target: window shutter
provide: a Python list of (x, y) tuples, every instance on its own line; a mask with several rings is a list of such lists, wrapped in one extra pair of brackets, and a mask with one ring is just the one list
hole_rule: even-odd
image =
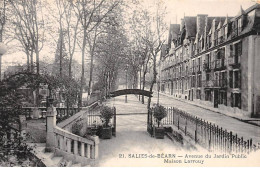
[(233, 88), (233, 71), (230, 71), (229, 74), (229, 84), (230, 88)]
[(235, 94), (231, 93), (231, 107), (235, 107), (233, 105), (234, 95)]
[(241, 77), (242, 79), (241, 74), (241, 70), (239, 70), (238, 73), (238, 81), (237, 79), (238, 83), (238, 88), (241, 88)]
[(238, 56), (241, 56), (242, 54), (242, 42), (239, 42), (238, 45)]
[(230, 45), (230, 57), (233, 57), (233, 45)]

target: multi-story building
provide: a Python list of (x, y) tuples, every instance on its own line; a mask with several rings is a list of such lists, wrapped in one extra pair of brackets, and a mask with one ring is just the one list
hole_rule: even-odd
[(233, 17), (210, 17), (207, 15), (198, 15), (195, 17), (185, 17), (181, 20), (181, 24), (171, 24), (166, 52), (167, 52), (161, 59), (162, 64), (161, 73), (161, 91), (179, 98), (190, 100), (197, 103), (221, 109), (230, 113), (238, 114), (249, 117), (260, 117), (260, 35), (260, 4), (257, 4), (245, 10), (241, 8), (237, 16)]

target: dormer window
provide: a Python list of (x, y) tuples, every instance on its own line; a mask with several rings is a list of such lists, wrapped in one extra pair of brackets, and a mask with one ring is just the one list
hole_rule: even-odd
[(242, 17), (238, 19), (238, 33), (240, 33), (242, 31), (243, 23)]
[(236, 20), (232, 22), (232, 30), (231, 34), (232, 38), (237, 36), (238, 34), (238, 21)]

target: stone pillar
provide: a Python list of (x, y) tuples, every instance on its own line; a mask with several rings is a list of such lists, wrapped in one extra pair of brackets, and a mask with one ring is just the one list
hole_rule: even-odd
[(70, 153), (71, 153), (71, 140), (69, 139), (67, 139), (67, 152)]
[(91, 145), (87, 144), (87, 150), (86, 157), (89, 158), (90, 158), (90, 146)]
[(47, 130), (46, 143), (46, 152), (51, 152), (55, 150), (55, 141), (56, 143), (55, 138), (54, 129), (56, 126), (56, 113), (57, 115), (56, 109), (55, 107), (51, 105), (47, 110), (46, 115), (46, 126)]
[(60, 150), (64, 150), (64, 137), (63, 136), (59, 136), (59, 142)]
[(78, 141), (74, 140), (74, 154), (77, 155), (78, 155)]
[(99, 145), (98, 147), (99, 141), (99, 137), (97, 136), (92, 136), (94, 137), (90, 137), (94, 140), (94, 145), (92, 145), (91, 150), (91, 158), (93, 159), (97, 159), (98, 157), (98, 149)]
[(67, 139), (64, 135), (63, 149), (66, 153), (67, 151)]
[(80, 153), (83, 158), (85, 155), (85, 145), (82, 141), (81, 143), (81, 153)]

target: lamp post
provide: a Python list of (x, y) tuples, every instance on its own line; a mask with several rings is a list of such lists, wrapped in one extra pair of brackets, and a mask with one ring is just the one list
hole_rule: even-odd
[(0, 82), (2, 80), (1, 77), (1, 71), (2, 59), (2, 55), (4, 55), (6, 53), (7, 49), (6, 45), (4, 43), (0, 42)]
[[(127, 80), (127, 76), (128, 66), (127, 64), (125, 69), (126, 75), (126, 90), (127, 88), (128, 83)], [(127, 93), (125, 96), (125, 103), (127, 103)]]

